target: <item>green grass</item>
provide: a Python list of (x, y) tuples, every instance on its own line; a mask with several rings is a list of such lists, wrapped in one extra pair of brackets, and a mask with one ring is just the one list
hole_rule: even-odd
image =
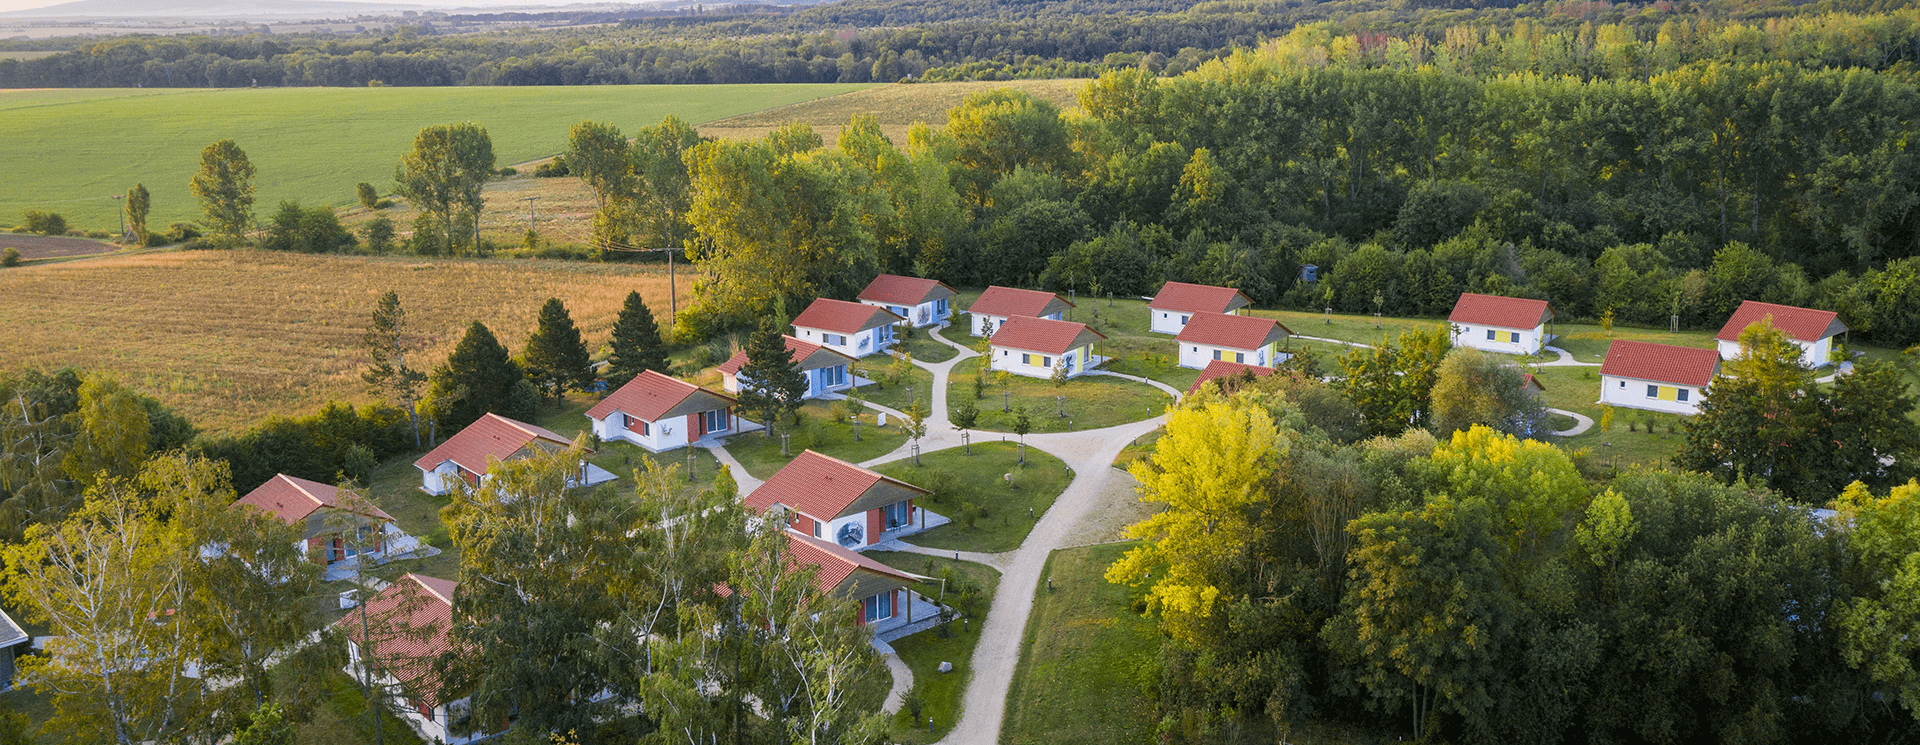
[(1133, 462), (1151, 455), (1155, 452), (1158, 440), (1165, 435), (1166, 429), (1162, 427), (1137, 438), (1122, 450), (1113, 463), (1113, 467), (1122, 470), (1127, 470)]
[[(934, 379), (932, 373), (913, 365), (895, 382), (886, 381), (892, 363), (885, 358), (872, 358), (871, 363), (857, 366), (866, 373), (862, 376), (875, 381), (874, 384), (861, 386), (858, 391), (862, 399), (905, 413), (911, 403), (919, 403), (924, 417), (932, 414), (931, 404)], [(912, 390), (911, 400), (908, 391), (909, 386)]]
[(1105, 582), (1104, 570), (1134, 544), (1107, 544), (1054, 551), (1042, 576), (1051, 578), (1055, 589), (1049, 593), (1043, 578), (1025, 633), (1020, 660), (1008, 698), (1008, 713), (999, 741), (1012, 745), (1098, 745), (1148, 742), (1153, 731), (1153, 706), (1145, 687), (1158, 676), (1157, 656), (1158, 634), (1154, 621), (1129, 609), (1143, 591)]
[[(1027, 465), (1019, 465), (1019, 446), (1011, 442), (984, 442), (973, 445), (973, 456), (966, 455), (963, 447), (922, 454), (920, 467), (909, 458), (876, 468), (879, 472), (935, 492), (925, 505), (934, 512), (957, 521), (908, 537), (907, 541), (924, 547), (998, 553), (1017, 549), (1069, 482), (1065, 463), (1034, 448), (1026, 449)], [(975, 505), (984, 511), (971, 529), (960, 522), (964, 504)], [(1012, 489), (1003, 477), (1013, 474)]]
[[(1010, 409), (1026, 408), (1030, 415), (1032, 431), (1036, 433), (1074, 431), (1102, 428), (1149, 419), (1160, 415), (1172, 400), (1166, 393), (1143, 383), (1107, 376), (1083, 376), (1072, 379), (1061, 387), (1048, 380), (1011, 375), (1005, 388), (990, 374), (984, 397), (974, 402), (980, 416), (973, 429), (996, 432), (1012, 432), (1012, 415), (1003, 411), (1003, 392), (1010, 392)], [(957, 363), (949, 377), (948, 410), (951, 418), (973, 395), (973, 381), (979, 374), (983, 358), (973, 358)], [(1056, 396), (1065, 396), (1064, 401), (1056, 401)], [(1065, 418), (1056, 413), (1065, 410)]]
[[(986, 619), (973, 617), (967, 624), (954, 623), (950, 638), (941, 638), (938, 629), (931, 629), (894, 641), (892, 646), (914, 675), (914, 689), (925, 704), (917, 722), (909, 721), (912, 715), (904, 707), (892, 720), (894, 738), (903, 743), (928, 743), (936, 741), (950, 731), (961, 715), (963, 695), (971, 678), (974, 652)], [(996, 570), (976, 563), (893, 552), (868, 552), (863, 555), (898, 569), (935, 577), (944, 569), (952, 569), (956, 580), (978, 588), (980, 609), (990, 608), (1001, 576)], [(936, 599), (941, 595), (938, 582), (929, 587), (922, 587), (923, 594)], [(937, 667), (943, 661), (954, 664), (951, 672), (939, 673)], [(932, 732), (925, 726), (928, 716), (933, 719)]]
[[(745, 433), (729, 439), (726, 449), (757, 479), (769, 478), (794, 457), (809, 449), (856, 464), (897, 450), (907, 439), (894, 422), (885, 427), (875, 426), (872, 411), (861, 415), (860, 441), (854, 441), (851, 421), (845, 424), (832, 421), (830, 406), (820, 401), (810, 401), (799, 411), (804, 423), (777, 430), (776, 437), (768, 437), (762, 432)], [(782, 456), (778, 433), (791, 433), (789, 455)]]
[(265, 215), (284, 199), (343, 207), (355, 203), (354, 184), (367, 181), (384, 191), (391, 186), (393, 169), (423, 126), (473, 121), (488, 129), (500, 167), (564, 151), (569, 125), (585, 119), (611, 122), (630, 132), (673, 114), (694, 124), (870, 87), (868, 85), (821, 85), (592, 86), (526, 87), (42, 90), (0, 94), (0, 118), (6, 119), (8, 136), (0, 139), (0, 160), (14, 165), (14, 174), (0, 183), (0, 211), (9, 222), (25, 209), (57, 210), (77, 226), (98, 230), (117, 229), (117, 203), (109, 197), (142, 181), (152, 194), (151, 225), (199, 219), (200, 212), (187, 187), (203, 147), (221, 138), (234, 139), (257, 167), (255, 212)]
[[(312, 720), (296, 730), (295, 744), (300, 745), (334, 745), (340, 743), (373, 742), (372, 723), (365, 718), (366, 702), (354, 680), (343, 672), (327, 679), (328, 692), (323, 705), (315, 708)], [(407, 724), (390, 714), (382, 714), (384, 721), (383, 732), (388, 742), (397, 745), (424, 744)]]
[(938, 363), (954, 358), (958, 353), (953, 347), (933, 337), (934, 333), (931, 329), (913, 329), (904, 346), (905, 351), (911, 354), (915, 360), (928, 363)]

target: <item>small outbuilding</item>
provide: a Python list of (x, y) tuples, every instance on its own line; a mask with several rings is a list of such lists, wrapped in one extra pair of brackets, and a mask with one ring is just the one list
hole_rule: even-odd
[(1011, 318), (1022, 317), (1058, 321), (1062, 319), (1066, 310), (1072, 308), (1073, 304), (1055, 293), (995, 286), (991, 286), (968, 308), (969, 320), (969, 333), (974, 336), (982, 336), (983, 319), (995, 332)]
[(625, 441), (656, 453), (681, 448), (708, 436), (730, 435), (738, 431), (740, 421), (734, 413), (736, 399), (648, 369), (587, 411), (593, 431), (600, 439)]
[(1148, 304), (1151, 332), (1178, 335), (1196, 314), (1235, 314), (1252, 304), (1252, 300), (1238, 289), (1168, 281)]
[(1802, 350), (1801, 363), (1812, 370), (1831, 364), (1832, 338), (1849, 330), (1834, 312), (1752, 301), (1744, 301), (1732, 315), (1716, 336), (1719, 356), (1723, 359), (1732, 359), (1740, 354), (1739, 334), (1753, 324), (1770, 319), (1774, 327), (1790, 339)]
[(1557, 316), (1548, 301), (1530, 299), (1462, 293), (1449, 319), (1454, 345), (1490, 352), (1513, 354), (1537, 354), (1550, 338), (1545, 326)]
[(1645, 342), (1615, 340), (1610, 346), (1600, 372), (1601, 380), (1600, 403), (1614, 406), (1689, 415), (1698, 413), (1698, 407), (1722, 361), (1715, 350), (1684, 347)]
[(1289, 355), (1281, 350), (1291, 331), (1273, 319), (1215, 313), (1195, 313), (1176, 338), (1180, 366), (1192, 369), (1204, 369), (1211, 361), (1223, 361), (1263, 367), (1270, 367), (1286, 359)]
[[(808, 381), (808, 389), (803, 399), (812, 399), (851, 388), (856, 384), (852, 371), (856, 359), (818, 344), (783, 335), (783, 340), (792, 358)], [(741, 382), (739, 375), (748, 362), (747, 353), (743, 350), (735, 354), (717, 368), (722, 376), (722, 387), (728, 394), (738, 396)]]
[(907, 320), (883, 308), (861, 303), (820, 298), (815, 300), (792, 323), (797, 339), (818, 344), (855, 359), (887, 352), (895, 342), (894, 325)]
[(1104, 361), (1094, 355), (1093, 343), (1108, 338), (1082, 323), (1015, 316), (1005, 320), (989, 340), (989, 368), (1031, 377), (1052, 378), (1057, 367), (1064, 368), (1066, 376), (1070, 378), (1085, 374)]
[(957, 293), (953, 288), (936, 280), (883, 274), (876, 277), (857, 297), (860, 303), (883, 308), (905, 320), (901, 321), (916, 327), (934, 326), (944, 322), (951, 316), (951, 300)]

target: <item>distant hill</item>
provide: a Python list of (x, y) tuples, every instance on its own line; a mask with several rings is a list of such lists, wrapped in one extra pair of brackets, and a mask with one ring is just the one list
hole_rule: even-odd
[(180, 18), (269, 16), (282, 17), (322, 16), (333, 17), (388, 13), (409, 10), (423, 10), (430, 6), (413, 3), (354, 2), (343, 0), (77, 0), (57, 5), (0, 13), (1, 18)]

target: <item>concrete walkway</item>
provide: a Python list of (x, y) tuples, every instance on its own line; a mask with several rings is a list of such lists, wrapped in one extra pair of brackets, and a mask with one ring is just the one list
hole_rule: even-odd
[(1548, 408), (1549, 412), (1567, 416), (1575, 420), (1575, 425), (1570, 429), (1547, 433), (1554, 436), (1565, 437), (1575, 436), (1586, 432), (1594, 425), (1594, 421), (1589, 417), (1567, 410)]
[(1321, 337), (1298, 335), (1294, 335), (1290, 338), (1296, 339), (1329, 343), (1369, 349), (1373, 349), (1373, 345)]
[(765, 482), (752, 476), (748, 470), (718, 442), (709, 442), (698, 446), (707, 448), (721, 464), (728, 466), (737, 485), (738, 494), (743, 497), (760, 487)]
[(1602, 363), (1592, 362), (1581, 362), (1576, 360), (1573, 354), (1561, 348), (1550, 345), (1543, 347), (1544, 350), (1554, 352), (1557, 356), (1556, 360), (1549, 362), (1536, 363), (1540, 367), (1554, 366), (1590, 366), (1597, 367)]

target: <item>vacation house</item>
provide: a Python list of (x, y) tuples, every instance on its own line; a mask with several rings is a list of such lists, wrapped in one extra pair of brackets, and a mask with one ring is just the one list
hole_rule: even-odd
[(996, 331), (1011, 318), (1020, 317), (1035, 318), (1058, 321), (1072, 304), (1055, 293), (991, 286), (969, 307), (969, 333), (974, 336), (982, 336), (982, 318)]
[(1273, 319), (1203, 312), (1193, 314), (1176, 338), (1180, 367), (1203, 370), (1211, 361), (1223, 361), (1266, 367), (1277, 364), (1290, 356), (1279, 349), (1291, 334), (1288, 329)]
[(1082, 323), (1015, 316), (1005, 320), (989, 340), (989, 365), (991, 370), (1000, 370), (1029, 377), (1052, 378), (1057, 367), (1064, 368), (1067, 377), (1073, 377), (1086, 373), (1102, 362), (1093, 352), (1093, 343), (1108, 338)]
[(805, 341), (816, 343), (851, 357), (858, 358), (885, 352), (894, 344), (893, 326), (905, 319), (883, 308), (859, 303), (820, 298), (816, 300), (792, 322), (796, 336)]
[(1251, 299), (1237, 289), (1168, 281), (1148, 304), (1151, 332), (1178, 335), (1194, 315), (1207, 313), (1234, 314), (1252, 304)]
[[(306, 551), (313, 562), (324, 566), (352, 562), (364, 551), (373, 561), (384, 561), (387, 557), (408, 555), (420, 549), (420, 542), (401, 531), (388, 514), (364, 499), (342, 496), (336, 486), (279, 474), (233, 503), (236, 508), (245, 507), (258, 509), (302, 530), (302, 540), (296, 545)], [(354, 531), (356, 540), (347, 541), (346, 530)]]
[[(488, 413), (416, 461), (415, 465), (422, 473), (422, 491), (434, 495), (447, 495), (456, 481), (464, 481), (470, 486), (478, 486), (484, 478), (492, 461), (507, 461), (568, 449), (572, 442), (548, 430), (494, 414)], [(614, 480), (616, 475), (582, 461), (579, 472), (569, 480), (569, 486), (592, 485)]]
[(1191, 396), (1207, 382), (1236, 375), (1246, 370), (1256, 377), (1268, 377), (1274, 373), (1274, 368), (1243, 364), (1230, 361), (1216, 360), (1207, 363), (1198, 377), (1185, 393)]
[(1537, 354), (1550, 337), (1545, 327), (1556, 315), (1547, 301), (1466, 293), (1462, 293), (1450, 317), (1454, 345), (1492, 352), (1514, 354)]
[(951, 316), (950, 301), (958, 293), (951, 287), (936, 280), (883, 274), (876, 277), (857, 297), (860, 303), (880, 307), (904, 319), (901, 323), (909, 323), (915, 327), (933, 326), (946, 321)]
[(1850, 329), (1833, 312), (1745, 300), (1733, 314), (1716, 336), (1719, 356), (1723, 359), (1732, 359), (1740, 354), (1739, 334), (1751, 325), (1770, 318), (1774, 327), (1788, 337), (1802, 350), (1801, 363), (1812, 370), (1831, 364), (1831, 346), (1833, 337)]
[(711, 435), (725, 435), (737, 432), (744, 421), (733, 414), (736, 399), (651, 370), (643, 372), (588, 410), (587, 415), (594, 433), (599, 439), (625, 441), (655, 453), (678, 449)]
[(815, 587), (824, 594), (854, 601), (857, 606), (857, 621), (885, 639), (895, 638), (888, 633), (916, 623), (916, 614), (920, 622), (930, 622), (938, 616), (938, 606), (921, 598), (918, 603), (912, 587), (929, 578), (892, 568), (830, 541), (812, 538), (797, 530), (790, 529), (787, 533), (793, 565), (818, 567), (814, 579)]
[[(792, 358), (806, 378), (808, 387), (803, 399), (812, 399), (851, 388), (856, 384), (853, 373), (854, 358), (820, 345), (783, 335), (783, 340)], [(728, 394), (739, 395), (741, 383), (738, 373), (749, 362), (745, 350), (736, 353), (718, 368), (722, 376), (722, 387)]]
[(363, 672), (371, 671), (373, 678), (401, 699), (403, 718), (426, 742), (459, 745), (491, 737), (472, 718), (469, 697), (447, 689), (446, 681), (436, 672), (434, 661), (453, 649), (447, 636), (452, 624), (453, 598), (459, 584), (453, 581), (408, 573), (332, 624), (332, 629), (346, 638), (348, 655), (347, 673), (357, 680)]
[(1698, 413), (1698, 406), (1720, 365), (1720, 356), (1713, 350), (1693, 348), (1645, 342), (1618, 340), (1611, 343), (1600, 372), (1601, 378), (1600, 404), (1689, 415)]
[(748, 495), (745, 502), (755, 513), (764, 514), (777, 508), (785, 511), (794, 530), (857, 552), (889, 538), (925, 529), (929, 516), (914, 503), (930, 491), (807, 449)]

